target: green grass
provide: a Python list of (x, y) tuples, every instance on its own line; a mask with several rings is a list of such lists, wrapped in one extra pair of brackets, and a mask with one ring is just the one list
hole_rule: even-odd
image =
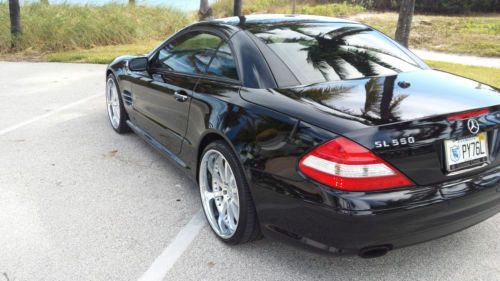
[(115, 58), (124, 54), (133, 55), (139, 55), (146, 54), (160, 44), (160, 41), (152, 41), (145, 43), (131, 44), (111, 46), (102, 46), (89, 49), (80, 49), (63, 52), (57, 52), (48, 54), (45, 60), (52, 62), (70, 62), (87, 63), (108, 64)]
[[(122, 5), (112, 4), (101, 6), (52, 5), (32, 4), (22, 6), (21, 11), (23, 32), (15, 51), (23, 51), (28, 50), (42, 52), (53, 52), (83, 48), (88, 48), (111, 45), (136, 43), (144, 41), (160, 40), (191, 22), (188, 15), (177, 10), (166, 8)], [(8, 4), (0, 4), (0, 53), (11, 52), (11, 44)]]
[[(445, 16), (423, 15), (415, 15), (413, 19), (412, 30), (410, 36), (410, 46), (414, 48), (431, 50), (443, 52), (471, 54), (481, 56), (493, 56), (500, 57), (500, 15), (495, 14), (484, 16)], [(398, 14), (396, 13), (367, 13), (351, 16), (352, 19), (363, 22), (376, 28), (394, 38)]]
[(432, 61), (426, 61), (428, 65), (434, 68), (465, 77), (485, 83), (500, 89), (500, 69), (498, 68), (471, 66), (464, 65), (444, 62)]

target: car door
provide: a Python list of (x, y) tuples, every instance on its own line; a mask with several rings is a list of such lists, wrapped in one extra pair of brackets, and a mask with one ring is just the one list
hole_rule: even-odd
[[(239, 98), (239, 93), (241, 86), (240, 76), (238, 72), (237, 61), (228, 42), (224, 41), (219, 47), (214, 57), (207, 68), (206, 75), (202, 76), (197, 84), (193, 93), (189, 116), (189, 123), (182, 152), (181, 158), (186, 159), (194, 159), (194, 162), (187, 163), (192, 167), (196, 167), (196, 159), (197, 147), (200, 140), (200, 136), (210, 128), (215, 128), (221, 130), (223, 126), (234, 127), (242, 120), (238, 116), (241, 109), (236, 106), (232, 105), (233, 101)], [(225, 132), (230, 135), (232, 132)]]
[(174, 154), (179, 154), (187, 126), (189, 111), (189, 107), (193, 90), (200, 76), (204, 74), (210, 61), (221, 41), (220, 37), (206, 32), (198, 31), (191, 31), (170, 40), (151, 57), (148, 71), (143, 76), (136, 80), (132, 87), (134, 96), (134, 108), (139, 116), (136, 120), (143, 129)]

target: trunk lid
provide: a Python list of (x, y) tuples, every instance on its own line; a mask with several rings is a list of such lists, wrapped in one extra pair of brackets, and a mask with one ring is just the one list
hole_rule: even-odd
[[(500, 94), (499, 90), (472, 80), (433, 70), (424, 70), (392, 76), (340, 81), (262, 92), (240, 91), (243, 99), (265, 106), (272, 105), (272, 108), (356, 141), (371, 150), (398, 169), (419, 185), (429, 185), (452, 180), (489, 169), (500, 164)], [(477, 119), (481, 132), (485, 132), (488, 143), (489, 164), (472, 169), (449, 172), (446, 167), (446, 154), (443, 143), (447, 140), (460, 139), (473, 136), (467, 125), (469, 119)], [(477, 117), (456, 120), (448, 120), (448, 116), (453, 113), (464, 112), (486, 108), (490, 112)]]
[[(368, 148), (380, 157), (402, 172), (419, 185), (432, 185), (451, 181), (482, 172), (500, 166), (500, 106), (487, 107), (490, 112), (477, 117), (457, 120), (448, 120), (448, 114), (374, 127), (347, 132), (343, 135)], [(445, 146), (445, 142), (451, 140), (463, 140), (482, 134), (486, 136), (487, 148), (482, 148), (487, 155), (489, 161), (485, 164), (479, 164), (452, 171), (448, 170), (447, 165), (454, 163), (447, 158), (447, 153), (451, 153), (450, 148)], [(471, 133), (468, 127), (468, 122), (471, 119), (477, 120), (480, 128), (477, 134)], [(457, 151), (461, 153), (461, 147), (457, 147)]]
[(376, 126), (419, 119), (427, 117), (492, 106), (500, 103), (500, 92), (496, 89), (478, 82), (435, 70), (423, 70), (391, 76), (352, 80), (339, 81), (324, 83), (284, 90), (278, 90), (281, 94), (305, 103), (317, 110), (332, 114), (336, 114), (350, 117), (352, 121), (359, 122), (366, 126)]

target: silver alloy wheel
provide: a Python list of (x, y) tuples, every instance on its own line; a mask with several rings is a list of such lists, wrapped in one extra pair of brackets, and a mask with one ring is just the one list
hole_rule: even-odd
[(107, 82), (106, 89), (106, 95), (107, 109), (110, 120), (112, 124), (113, 128), (117, 129), (119, 127), (120, 121), (120, 107), (119, 98), (118, 94), (119, 94), (117, 87), (113, 78), (111, 77), (110, 77)]
[(219, 151), (211, 149), (204, 154), (200, 164), (199, 181), (200, 191), (203, 207), (208, 220), (214, 231), (222, 238), (227, 239), (232, 237), (236, 231), (238, 225), (240, 209), (239, 206), (239, 198), (238, 189), (235, 177), (229, 162)]

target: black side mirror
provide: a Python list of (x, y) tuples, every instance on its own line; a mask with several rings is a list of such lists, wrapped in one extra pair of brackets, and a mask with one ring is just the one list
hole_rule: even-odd
[(146, 57), (137, 57), (129, 60), (128, 65), (129, 69), (132, 71), (146, 71), (148, 66), (148, 58)]

